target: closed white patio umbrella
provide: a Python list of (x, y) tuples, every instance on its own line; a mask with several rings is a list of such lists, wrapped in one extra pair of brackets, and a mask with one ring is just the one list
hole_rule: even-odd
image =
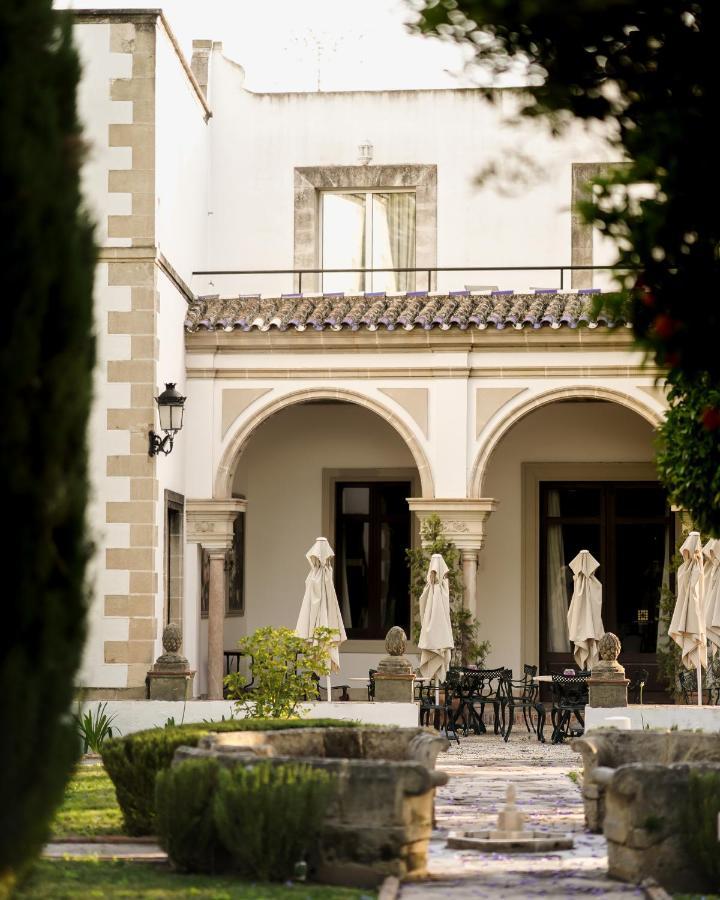
[[(305, 591), (295, 632), (301, 637), (312, 639), (317, 628), (322, 627), (332, 629), (337, 632), (336, 638), (331, 644), (329, 654), (331, 672), (338, 672), (340, 668), (339, 645), (347, 639), (334, 585), (332, 563), (335, 554), (326, 538), (319, 536), (306, 555), (311, 567), (305, 583)], [(331, 682), (329, 674), (326, 681), (327, 691), (327, 700), (331, 701)]]
[(602, 586), (594, 573), (600, 565), (588, 550), (582, 549), (569, 564), (573, 573), (574, 589), (567, 615), (569, 639), (574, 645), (574, 658), (581, 671), (591, 667), (598, 661), (598, 643), (605, 633), (601, 616), (602, 606)]
[(707, 642), (705, 620), (705, 603), (703, 550), (699, 532), (693, 530), (679, 549), (684, 559), (677, 572), (678, 591), (676, 603), (668, 631), (669, 636), (681, 647), (682, 663), (687, 669), (695, 669), (697, 674), (698, 705), (702, 705), (702, 668), (707, 666)]
[(720, 648), (720, 539), (709, 539), (702, 550), (705, 558), (704, 578), (705, 586), (705, 617), (706, 631), (710, 652), (713, 656)]
[[(421, 651), (421, 658), (418, 671), (423, 679), (435, 679), (436, 685), (445, 680), (454, 644), (450, 615), (448, 568), (441, 554), (433, 554), (429, 566), (426, 585), (420, 597), (419, 606), (421, 629), (418, 645)], [(438, 702), (439, 688), (436, 687), (436, 702)]]

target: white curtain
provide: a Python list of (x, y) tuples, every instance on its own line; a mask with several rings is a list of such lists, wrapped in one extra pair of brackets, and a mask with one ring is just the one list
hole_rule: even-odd
[[(550, 652), (569, 652), (569, 642), (567, 618), (568, 608), (567, 579), (567, 567), (565, 562), (562, 532), (562, 525), (550, 522), (547, 529), (547, 597), (548, 619), (548, 648)], [(550, 490), (547, 495), (548, 503), (548, 516), (560, 516), (560, 500), (558, 491)]]
[[(410, 192), (373, 193), (373, 266), (380, 268), (411, 268), (415, 266), (416, 253), (415, 194)], [(415, 274), (411, 272), (399, 272), (395, 273), (383, 273), (376, 276), (372, 287), (394, 291), (403, 291), (412, 290), (415, 285)]]

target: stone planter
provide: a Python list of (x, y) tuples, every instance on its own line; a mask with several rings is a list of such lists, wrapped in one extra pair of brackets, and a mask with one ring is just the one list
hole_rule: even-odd
[(583, 757), (583, 786), (582, 790), (587, 828), (592, 832), (602, 832), (605, 813), (605, 795), (607, 786), (618, 767), (633, 763), (652, 763), (664, 765), (680, 762), (705, 762), (720, 763), (720, 740), (717, 734), (705, 734), (692, 732), (600, 729), (596, 729), (572, 741), (571, 747)]
[(604, 832), (607, 839), (609, 876), (628, 882), (637, 883), (647, 878), (655, 878), (667, 891), (689, 893), (712, 891), (718, 887), (710, 882), (688, 852), (685, 825), (690, 770), (720, 773), (720, 763), (674, 763), (668, 766), (645, 763), (633, 763), (616, 769), (606, 786)]
[(222, 765), (255, 765), (262, 761), (280, 764), (299, 761), (324, 770), (336, 778), (337, 790), (328, 810), (321, 834), (319, 857), (313, 861), (318, 881), (331, 884), (375, 886), (390, 874), (399, 878), (422, 871), (426, 868), (428, 843), (432, 830), (435, 787), (447, 783), (447, 775), (434, 769), (437, 754), (448, 747), (446, 739), (431, 731), (419, 728), (382, 729), (378, 728), (312, 728), (267, 732), (235, 732), (206, 736), (197, 748), (181, 747), (175, 752), (174, 763), (190, 758), (215, 757)]

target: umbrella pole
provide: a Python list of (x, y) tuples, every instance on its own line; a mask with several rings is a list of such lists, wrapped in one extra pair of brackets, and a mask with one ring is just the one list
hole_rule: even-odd
[(331, 702), (332, 699), (331, 694), (331, 679), (330, 675), (326, 675), (327, 702)]
[(702, 706), (702, 668), (700, 663), (698, 663), (697, 668), (697, 702), (698, 706)]
[(439, 706), (440, 698), (440, 694), (439, 679), (435, 678), (435, 704)]

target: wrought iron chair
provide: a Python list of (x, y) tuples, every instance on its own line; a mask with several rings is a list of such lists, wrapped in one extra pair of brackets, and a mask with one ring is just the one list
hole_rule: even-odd
[(629, 676), (628, 693), (629, 702), (636, 704), (636, 703), (643, 704), (643, 692), (649, 678), (649, 671), (645, 668), (641, 668), (633, 671)]
[(367, 688), (367, 693), (368, 701), (374, 701), (375, 697), (375, 682), (374, 677), (378, 669), (370, 668), (369, 670)]
[[(502, 730), (505, 742), (507, 742), (513, 727), (516, 709), (521, 709), (528, 732), (535, 733), (539, 741), (544, 742), (544, 727), (546, 716), (545, 706), (539, 699), (539, 685), (532, 680), (537, 672), (537, 666), (524, 665), (523, 678), (513, 680), (511, 671), (505, 674), (501, 682), (501, 688), (503, 700), (502, 709)], [(536, 712), (538, 724), (536, 728), (532, 721), (532, 712)]]
[[(678, 675), (678, 679), (682, 698), (684, 704), (693, 705), (697, 704), (697, 679), (696, 672), (692, 670), (681, 669)], [(703, 693), (703, 701), (709, 705), (720, 704), (720, 686), (714, 686), (703, 681), (702, 689)], [(717, 696), (713, 697), (715, 692), (717, 692)]]
[[(243, 692), (249, 692), (254, 690), (254, 677), (253, 666), (254, 658), (240, 651), (224, 651), (224, 676), (241, 673), (241, 659), (248, 659), (247, 675), (248, 681), (243, 687)], [(223, 679), (223, 697), (227, 698), (228, 692), (228, 688)]]
[[(552, 687), (553, 702), (551, 717), (553, 728), (551, 742), (555, 744), (563, 742), (565, 738), (572, 736), (578, 736), (584, 733), (584, 709), (588, 702), (588, 689), (587, 680), (589, 672), (582, 672), (572, 676), (552, 674)], [(573, 715), (580, 725), (580, 729), (572, 728), (571, 724)]]
[(503, 698), (501, 683), (503, 676), (507, 674), (512, 678), (512, 671), (501, 667), (494, 669), (480, 669), (462, 668), (457, 691), (458, 703), (455, 715), (455, 721), (462, 717), (464, 733), (468, 734), (468, 728), (472, 727), (476, 734), (485, 733), (487, 729), (483, 721), (485, 706), (493, 706), (493, 726), (495, 734), (502, 733), (502, 716)]
[[(420, 687), (419, 725), (429, 727), (434, 727), (441, 731), (445, 730), (445, 734), (449, 741), (451, 735), (459, 745), (459, 739), (457, 731), (453, 706), (453, 699), (455, 695), (454, 683), (452, 678), (437, 687), (433, 682), (423, 683)], [(439, 702), (436, 698), (436, 693), (439, 693)]]

